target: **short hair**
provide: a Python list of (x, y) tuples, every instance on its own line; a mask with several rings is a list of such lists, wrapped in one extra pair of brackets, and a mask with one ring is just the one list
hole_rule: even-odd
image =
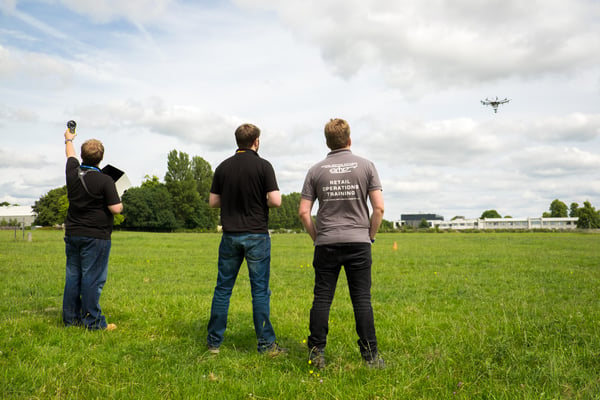
[(94, 139), (89, 139), (82, 144), (81, 149), (81, 156), (83, 163), (87, 165), (94, 166), (98, 165), (103, 158), (104, 152), (104, 147), (101, 141)]
[(350, 136), (350, 129), (349, 125), (345, 120), (336, 118), (330, 120), (325, 126), (324, 131), (326, 139), (327, 146), (332, 150), (334, 150), (346, 147), (348, 144)]
[(246, 149), (252, 147), (254, 142), (260, 135), (260, 129), (256, 126), (252, 124), (246, 123), (241, 125), (236, 129), (235, 134), (236, 142), (239, 148), (243, 148)]

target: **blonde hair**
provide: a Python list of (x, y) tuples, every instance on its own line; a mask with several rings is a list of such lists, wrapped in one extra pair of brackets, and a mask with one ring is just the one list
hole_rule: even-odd
[(331, 119), (325, 126), (324, 131), (326, 139), (327, 146), (332, 150), (334, 150), (346, 147), (348, 145), (350, 136), (350, 129), (349, 125), (345, 120), (336, 118), (337, 119)]
[(81, 147), (81, 156), (83, 163), (87, 165), (94, 166), (98, 165), (103, 158), (104, 152), (104, 148), (103, 143), (96, 139), (91, 139), (84, 142)]

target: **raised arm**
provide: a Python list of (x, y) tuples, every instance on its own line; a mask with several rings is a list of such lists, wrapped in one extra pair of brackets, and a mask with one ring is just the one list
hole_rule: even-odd
[(68, 128), (64, 133), (65, 141), (65, 150), (66, 156), (67, 158), (72, 157), (76, 157), (76, 153), (75, 148), (73, 144), (73, 140), (76, 135), (75, 133), (71, 133)]

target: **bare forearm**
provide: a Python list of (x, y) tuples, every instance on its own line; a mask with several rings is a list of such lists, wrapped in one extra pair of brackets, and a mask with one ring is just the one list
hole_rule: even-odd
[(313, 203), (312, 201), (303, 198), (300, 201), (298, 212), (299, 217), (305, 229), (313, 241), (313, 243), (316, 239), (316, 235), (317, 235), (315, 226), (311, 214)]
[(373, 241), (383, 220), (384, 210), (384, 202), (382, 192), (381, 190), (374, 190), (369, 192), (369, 198), (373, 211), (371, 218), (369, 232), (370, 239)]
[(76, 153), (75, 148), (73, 144), (73, 140), (75, 136), (76, 135), (72, 133), (67, 129), (64, 134), (65, 140), (65, 153), (67, 158), (72, 157), (76, 157)]
[(377, 209), (375, 210), (374, 210), (370, 221), (369, 236), (371, 240), (374, 240), (380, 226), (383, 220), (383, 216), (384, 214), (383, 209)]
[(313, 219), (312, 218), (309, 213), (309, 215), (308, 216), (304, 215), (300, 215), (301, 221), (305, 229), (313, 241), (313, 243), (316, 239), (316, 230)]

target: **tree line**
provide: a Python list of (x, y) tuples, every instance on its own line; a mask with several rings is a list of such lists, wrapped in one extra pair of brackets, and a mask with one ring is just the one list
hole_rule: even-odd
[[(557, 218), (574, 217), (578, 218), (577, 224), (577, 228), (586, 229), (600, 229), (600, 210), (596, 210), (589, 201), (585, 201), (582, 208), (578, 203), (572, 202), (569, 207), (563, 202), (558, 199), (554, 199), (551, 203), (547, 212), (543, 212), (542, 217), (545, 218)], [(480, 219), (490, 218), (502, 218), (502, 216), (495, 210), (487, 210), (482, 213)], [(510, 216), (505, 216), (504, 218), (510, 218)]]
[[(140, 187), (132, 187), (122, 195), (123, 213), (115, 216), (115, 226), (125, 229), (151, 231), (171, 231), (183, 229), (201, 231), (215, 231), (219, 222), (219, 210), (208, 207), (208, 199), (214, 173), (209, 163), (200, 156), (191, 157), (186, 153), (173, 150), (168, 154), (167, 172), (162, 183), (157, 176), (146, 176)], [(33, 209), (37, 214), (34, 225), (51, 226), (64, 224), (69, 204), (66, 185), (52, 190), (35, 202)], [(301, 193), (292, 193), (287, 195), (283, 194), (281, 207), (270, 209), (269, 222), (269, 229), (301, 230), (302, 226), (297, 214)]]
[[(219, 210), (208, 207), (208, 199), (214, 173), (209, 163), (201, 157), (195, 156), (191, 158), (186, 153), (173, 150), (168, 155), (167, 171), (163, 182), (156, 176), (146, 176), (140, 187), (132, 187), (123, 194), (122, 199), (124, 208), (122, 214), (115, 216), (115, 226), (126, 229), (152, 231), (171, 231), (183, 229), (202, 231), (215, 231), (219, 222)], [(62, 225), (65, 221), (68, 208), (67, 187), (64, 186), (51, 190), (34, 203), (33, 210), (38, 214), (33, 224), (44, 226)], [(544, 212), (542, 217), (578, 217), (577, 227), (584, 229), (600, 229), (600, 213), (586, 200), (581, 208), (578, 203), (572, 202), (569, 207), (562, 201), (556, 199), (549, 205), (549, 212)], [(301, 195), (297, 191), (289, 194), (282, 194), (282, 207), (270, 209), (269, 222), (269, 229), (299, 231), (303, 229), (297, 213)], [(496, 210), (485, 210), (479, 218), (503, 218)], [(394, 231), (394, 225), (391, 221), (383, 220), (380, 231)], [(425, 220), (424, 226), (429, 226)]]

